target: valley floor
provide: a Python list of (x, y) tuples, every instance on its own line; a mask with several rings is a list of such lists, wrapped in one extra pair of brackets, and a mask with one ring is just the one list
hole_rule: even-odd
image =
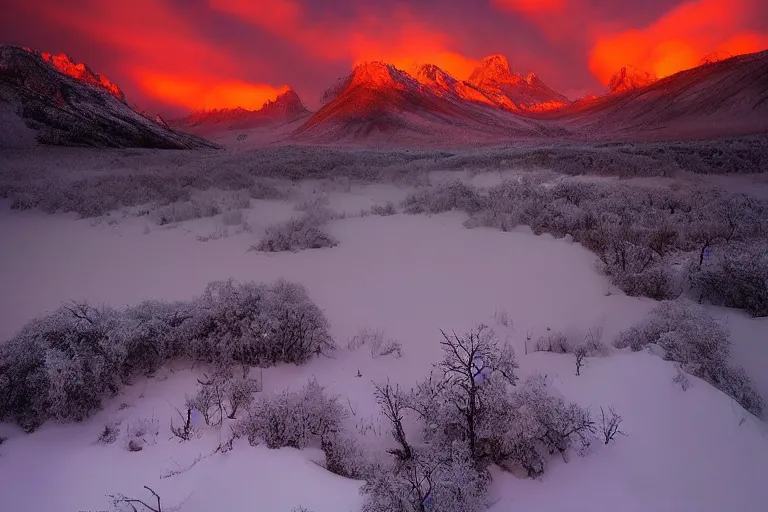
[[(220, 226), (221, 218), (206, 218), (158, 227), (145, 217), (117, 213), (98, 219), (77, 219), (72, 215), (9, 211), (7, 202), (0, 205), (0, 340), (7, 339), (32, 318), (76, 298), (120, 308), (147, 299), (184, 300), (199, 294), (213, 280), (270, 281), (281, 278), (302, 283), (330, 320), (338, 351), (302, 366), (280, 366), (259, 371), (264, 393), (299, 388), (312, 376), (351, 408), (349, 426), (371, 450), (383, 451), (392, 442), (373, 398), (373, 383), (389, 379), (408, 388), (424, 377), (440, 356), (440, 330), (463, 332), (484, 321), (514, 345), (523, 377), (541, 371), (567, 399), (593, 409), (613, 407), (623, 416), (626, 436), (607, 446), (597, 443), (582, 457), (553, 461), (542, 479), (530, 481), (494, 469), (493, 512), (570, 510), (682, 512), (763, 511), (768, 500), (768, 428), (721, 392), (694, 376), (687, 392), (672, 383), (675, 365), (647, 352), (615, 351), (605, 358), (592, 358), (577, 377), (572, 355), (532, 352), (531, 341), (551, 331), (578, 339), (594, 324), (604, 324), (604, 341), (610, 343), (621, 330), (644, 318), (656, 302), (625, 296), (596, 271), (594, 255), (579, 245), (521, 228), (508, 233), (485, 228), (464, 229), (465, 214), (366, 216), (351, 215), (384, 200), (401, 200), (408, 191), (391, 185), (371, 185), (331, 194), (330, 208), (351, 214), (330, 223), (327, 229), (340, 242), (336, 248), (267, 254), (248, 251), (268, 226), (296, 214), (289, 202), (254, 200), (244, 214), (251, 229), (201, 243), (198, 239)], [(182, 444), (171, 438), (169, 424), (205, 369), (178, 361), (154, 377), (133, 383), (84, 423), (61, 425), (50, 422), (31, 435), (2, 423), (0, 433), (9, 439), (0, 447), (0, 510), (12, 512), (107, 510), (109, 493), (143, 497), (144, 484), (159, 492), (165, 509), (185, 512), (240, 511), (288, 512), (299, 504), (314, 512), (356, 511), (361, 504), (360, 483), (333, 475), (314, 462), (322, 460), (320, 450), (266, 449), (238, 440), (231, 452), (211, 454), (230, 429), (205, 431), (201, 438)], [(745, 367), (763, 396), (768, 397), (768, 319), (751, 319), (742, 311), (708, 308), (712, 315), (727, 322), (734, 341), (734, 362)], [(403, 344), (403, 357), (374, 357), (366, 347), (348, 351), (346, 342), (362, 328), (380, 329)], [(142, 452), (128, 452), (124, 433), (139, 423), (156, 426)], [(112, 445), (95, 443), (106, 422), (116, 420), (121, 424), (121, 437)]]

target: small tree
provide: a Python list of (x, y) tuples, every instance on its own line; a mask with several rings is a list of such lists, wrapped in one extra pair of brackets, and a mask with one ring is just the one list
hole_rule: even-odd
[(400, 444), (401, 448), (388, 450), (388, 452), (401, 460), (409, 460), (412, 456), (412, 449), (406, 438), (402, 423), (403, 419), (403, 413), (406, 406), (405, 398), (398, 386), (393, 389), (388, 380), (385, 386), (375, 385), (375, 398), (385, 416), (392, 424), (392, 434), (395, 440)]
[(177, 409), (177, 412), (182, 420), (182, 424), (179, 426), (174, 425), (173, 420), (171, 420), (170, 429), (171, 433), (182, 441), (189, 441), (193, 435), (194, 431), (192, 420), (192, 409), (187, 406), (186, 415)]
[(477, 444), (478, 438), (477, 431), (483, 406), (480, 399), (482, 383), (494, 374), (500, 375), (508, 384), (514, 385), (518, 381), (514, 371), (519, 367), (515, 360), (513, 348), (507, 344), (500, 345), (498, 338), (487, 326), (481, 325), (462, 336), (455, 335), (449, 336), (441, 330), (442, 337), (443, 359), (439, 365), (445, 381), (446, 400), (458, 410), (463, 420), (463, 425), (472, 458), (476, 460), (478, 455)]
[(613, 407), (609, 407), (609, 413), (607, 417), (604, 410), (601, 406), (601, 430), (603, 434), (604, 443), (606, 445), (618, 435), (626, 436), (627, 434), (620, 430), (619, 428), (623, 418), (617, 414)]
[(580, 370), (585, 363), (585, 360), (589, 352), (588, 348), (584, 345), (578, 345), (574, 351), (576, 367), (576, 375), (579, 376), (580, 374)]

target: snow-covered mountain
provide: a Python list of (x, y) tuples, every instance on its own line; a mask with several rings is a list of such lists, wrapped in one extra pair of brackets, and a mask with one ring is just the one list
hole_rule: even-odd
[(294, 137), (323, 142), (345, 141), (377, 138), (392, 141), (410, 137), (414, 140), (444, 142), (452, 138), (463, 142), (487, 140), (491, 137), (528, 137), (564, 134), (563, 130), (547, 126), (526, 117), (518, 116), (499, 108), (493, 100), (467, 83), (458, 80), (436, 66), (431, 65), (420, 67), (415, 77), (384, 62), (367, 62), (357, 66), (349, 76), (341, 80), (325, 95), (327, 102), (303, 125), (296, 130)]
[(63, 53), (59, 55), (54, 55), (50, 53), (40, 53), (43, 59), (61, 72), (88, 84), (104, 89), (121, 101), (125, 101), (125, 95), (121, 89), (104, 75), (92, 71), (86, 64), (73, 61), (69, 56)]
[(512, 111), (535, 111), (546, 110), (560, 107), (569, 103), (568, 98), (550, 88), (534, 73), (530, 73), (526, 76), (513, 72), (507, 58), (502, 55), (493, 55), (483, 59), (482, 63), (472, 74), (467, 83), (493, 101), (497, 106)]
[(125, 102), (122, 91), (105, 77), (92, 71), (86, 65), (75, 63), (66, 55), (53, 56), (17, 46), (3, 45), (0, 49), (0, 117), (3, 121), (0, 133), (0, 146), (33, 144), (37, 141), (44, 144), (105, 147), (135, 147), (180, 149), (213, 148), (218, 146), (200, 138), (176, 132), (135, 111)]
[(289, 123), (298, 120), (309, 113), (297, 93), (292, 88), (288, 88), (274, 100), (265, 102), (261, 108), (256, 110), (251, 110), (240, 107), (232, 108), (196, 111), (181, 119), (171, 121), (171, 125), (179, 129), (193, 133), (204, 134), (219, 130), (244, 129)]
[(633, 82), (631, 73), (627, 73), (624, 80), (618, 80), (618, 84), (629, 84), (621, 94), (609, 94), (592, 99), (579, 101), (559, 110), (542, 114), (540, 118), (556, 121), (558, 125), (590, 137), (633, 139), (653, 139), (676, 140), (695, 138), (706, 138), (768, 133), (768, 50), (709, 63), (646, 84)]

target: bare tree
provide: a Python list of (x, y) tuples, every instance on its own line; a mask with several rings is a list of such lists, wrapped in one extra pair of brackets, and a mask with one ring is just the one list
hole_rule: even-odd
[(585, 360), (589, 352), (588, 348), (584, 345), (579, 345), (574, 350), (576, 366), (576, 375), (579, 376), (580, 374), (580, 370), (586, 362)]
[(413, 454), (412, 449), (406, 438), (402, 423), (403, 417), (403, 411), (406, 407), (405, 398), (397, 385), (393, 389), (388, 379), (386, 385), (382, 386), (374, 384), (375, 388), (375, 399), (381, 408), (384, 415), (388, 418), (392, 425), (392, 434), (396, 441), (400, 444), (401, 448), (388, 450), (388, 452), (396, 457), (400, 460), (407, 460), (411, 459)]
[(181, 426), (175, 426), (171, 420), (170, 429), (174, 436), (178, 438), (182, 441), (186, 441), (190, 440), (193, 434), (193, 430), (191, 416), (192, 409), (187, 406), (186, 417), (179, 409), (175, 409), (184, 422)]
[[(162, 512), (161, 501), (160, 497), (154, 490), (147, 486), (142, 486), (152, 494), (156, 501), (156, 505), (152, 506), (141, 500), (127, 497), (123, 494), (109, 495), (112, 501), (112, 505), (119, 510), (125, 510), (128, 506), (132, 512)], [(140, 510), (137, 506), (141, 506)]]
[(461, 336), (454, 334), (450, 337), (442, 330), (443, 339), (441, 343), (445, 355), (439, 365), (444, 375), (444, 381), (449, 389), (449, 401), (458, 409), (465, 423), (463, 427), (468, 441), (471, 457), (476, 460), (478, 454), (477, 445), (477, 427), (481, 409), (480, 398), (480, 390), (482, 383), (494, 373), (499, 375), (511, 385), (516, 384), (517, 378), (514, 372), (518, 368), (512, 348), (506, 344), (500, 346), (496, 335), (486, 325), (480, 325), (473, 330)]
[(623, 420), (621, 416), (617, 414), (613, 407), (610, 407), (608, 416), (606, 416), (605, 412), (601, 406), (601, 428), (604, 438), (604, 442), (606, 445), (618, 435), (628, 435), (618, 428)]

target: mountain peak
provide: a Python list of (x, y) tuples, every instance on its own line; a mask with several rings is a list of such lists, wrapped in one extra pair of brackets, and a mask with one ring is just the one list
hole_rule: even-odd
[(422, 84), (435, 85), (439, 85), (445, 87), (450, 87), (458, 81), (452, 76), (439, 67), (433, 64), (425, 64), (417, 69), (415, 78)]
[(351, 86), (362, 85), (367, 87), (378, 88), (385, 86), (393, 86), (397, 88), (403, 88), (410, 84), (414, 81), (409, 75), (390, 64), (378, 61), (362, 62), (354, 68), (349, 82)]
[[(58, 55), (54, 55), (50, 53), (40, 53), (42, 59), (60, 72), (81, 81), (91, 85), (105, 90), (118, 99), (124, 102), (125, 98), (124, 94), (119, 87), (103, 75), (93, 72), (86, 64), (76, 62), (64, 53)], [(33, 52), (33, 50), (25, 48), (28, 52)]]
[(481, 65), (470, 75), (469, 83), (474, 84), (479, 84), (493, 82), (504, 82), (513, 81), (518, 82), (522, 80), (520, 76), (513, 74), (509, 61), (504, 55), (498, 54), (486, 57), (482, 60)]
[(625, 66), (620, 69), (612, 78), (610, 82), (609, 87), (611, 93), (630, 91), (647, 86), (657, 81), (657, 77), (651, 73), (637, 69), (631, 66)]
[(307, 111), (302, 101), (294, 89), (287, 85), (278, 96), (274, 100), (270, 100), (265, 103), (259, 111), (269, 115), (275, 115), (282, 117), (289, 118)]

